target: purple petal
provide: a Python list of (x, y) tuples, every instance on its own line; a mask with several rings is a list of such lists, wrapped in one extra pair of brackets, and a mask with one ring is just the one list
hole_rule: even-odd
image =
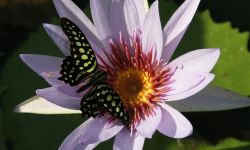
[(108, 38), (106, 37), (110, 37), (112, 33), (110, 27), (110, 20), (109, 16), (110, 12), (110, 7), (112, 0), (91, 0), (90, 3), (91, 11), (94, 24), (101, 40), (104, 41)]
[(199, 49), (201, 50), (196, 50), (183, 55), (174, 60), (169, 64), (168, 65), (169, 67), (173, 67), (177, 66), (189, 71), (196, 72), (210, 72), (216, 63), (218, 59), (220, 54), (220, 50), (218, 49)]
[(110, 22), (111, 27), (113, 30), (113, 39), (114, 37), (116, 41), (119, 41), (120, 39), (120, 34), (122, 34), (125, 41), (128, 42), (129, 42), (129, 35), (127, 31), (127, 28), (125, 20), (125, 15), (123, 9), (125, 1), (126, 0), (112, 0), (111, 6), (110, 9)]
[(79, 98), (70, 96), (65, 94), (61, 92), (57, 89), (53, 87), (49, 87), (51, 88), (40, 89), (36, 91), (36, 94), (55, 104), (62, 107), (66, 108), (79, 110), (80, 109), (80, 105), (81, 99)]
[(154, 133), (156, 130), (160, 122), (162, 116), (161, 115), (161, 111), (158, 107), (154, 109), (155, 112), (153, 113), (156, 113), (150, 116), (147, 116), (143, 119), (141, 121), (139, 125), (136, 129), (139, 134), (144, 137), (151, 138)]
[(78, 88), (79, 90), (81, 86), (79, 85), (75, 86), (71, 86), (67, 84), (66, 86), (65, 84), (61, 86), (57, 86), (56, 88), (63, 93), (69, 96), (76, 97), (82, 99), (83, 96), (87, 93), (88, 93), (89, 89), (87, 89), (81, 92), (77, 92), (78, 90)]
[[(143, 24), (147, 11), (148, 8), (148, 4), (146, 4), (145, 3), (145, 1), (147, 2), (147, 0), (139, 0), (133, 0), (134, 3), (136, 8), (137, 13), (139, 17), (140, 25), (142, 28)], [(147, 5), (146, 7), (145, 5), (146, 5)]]
[[(110, 23), (112, 30), (113, 28), (113, 33), (118, 34), (120, 30), (121, 31), (125, 32), (126, 30), (126, 25), (124, 21), (124, 13), (123, 9), (125, 1), (126, 0), (112, 0), (112, 2), (110, 8)], [(119, 39), (119, 35), (118, 38), (116, 39)]]
[(120, 34), (122, 34), (125, 41), (129, 44), (130, 42), (130, 38), (137, 29), (140, 29), (140, 25), (139, 18), (134, 2), (131, 0), (113, 0), (111, 6), (110, 17), (111, 25), (113, 30), (113, 34), (114, 38), (118, 41), (120, 40)]
[(20, 56), (23, 62), (24, 62), (33, 70), (37, 73), (39, 74), (45, 72), (49, 72), (58, 71), (60, 69), (63, 59), (58, 57), (48, 56), (43, 55), (27, 54), (21, 54)]
[(154, 46), (156, 46), (156, 58), (159, 60), (161, 56), (162, 50), (163, 41), (161, 24), (159, 15), (158, 2), (159, 1), (155, 1), (151, 6), (149, 11), (146, 16), (144, 22), (142, 29), (142, 46), (144, 51), (146, 52), (150, 51), (153, 47)]
[(136, 134), (130, 135), (130, 131), (128, 129), (124, 128), (115, 138), (114, 144), (113, 146), (113, 150), (142, 150), (143, 148), (144, 143), (145, 139), (145, 138), (139, 135), (140, 134), (134, 135)]
[[(186, 0), (173, 15), (168, 22), (164, 28), (163, 33), (164, 31), (163, 38), (164, 44), (164, 48), (162, 54), (162, 59), (166, 62), (168, 62), (171, 57), (173, 53), (180, 41), (185, 32), (193, 17), (200, 2), (200, 0)], [(171, 43), (171, 47), (170, 45)]]
[(246, 96), (243, 96), (233, 92), (228, 91), (224, 89), (215, 87), (208, 87), (203, 90), (195, 95), (181, 101), (174, 101), (168, 102), (169, 105), (177, 109), (182, 112), (187, 112), (208, 111), (218, 111), (232, 109), (240, 108), (245, 107), (249, 107), (250, 105), (250, 98)]
[(194, 87), (204, 80), (205, 78), (205, 77), (198, 73), (191, 72), (183, 69), (177, 69), (174, 73), (174, 74), (171, 78), (172, 82), (173, 83), (169, 84), (169, 88), (170, 86), (172, 90), (168, 92), (168, 95), (173, 95), (181, 93), (189, 89)]
[(82, 92), (77, 92), (77, 91), (81, 86), (82, 85), (72, 86), (68, 85), (70, 84), (66, 84), (62, 81), (57, 79), (62, 76), (61, 75), (58, 71), (54, 71), (56, 72), (44, 72), (39, 75), (42, 76), (51, 86), (56, 88), (63, 93), (69, 96), (80, 98), (82, 98), (84, 94), (85, 95), (87, 90), (86, 90)]
[[(62, 52), (65, 56), (69, 56), (70, 54), (70, 45), (69, 41), (67, 37), (64, 33), (60, 26), (49, 24), (44, 24), (44, 27), (46, 31), (51, 38), (58, 47)], [(103, 49), (95, 44), (96, 43), (92, 43), (91, 46), (93, 50), (105, 60), (106, 59), (103, 52)], [(102, 63), (99, 58), (100, 57), (97, 57), (98, 63), (101, 64), (103, 64)], [(108, 62), (107, 60), (106, 62)]]
[(207, 73), (197, 73), (191, 72), (181, 69), (177, 69), (172, 78), (171, 79), (175, 81), (169, 85), (173, 90), (167, 93), (169, 94), (165, 97), (166, 102), (167, 101), (171, 101), (180, 100), (188, 97), (193, 95), (197, 93), (204, 88), (213, 80), (214, 76), (213, 74)]
[(141, 28), (140, 23), (138, 12), (137, 12), (135, 4), (133, 0), (126, 0), (124, 4), (123, 10), (124, 12), (125, 21), (127, 29), (128, 34), (131, 36), (133, 35), (134, 31), (135, 31)]
[(162, 119), (157, 129), (158, 129), (159, 132), (169, 137), (176, 138), (183, 138), (188, 136), (193, 133), (192, 132), (193, 128), (190, 122), (179, 112), (173, 108), (165, 104), (161, 104), (162, 110)]
[(86, 130), (88, 130), (90, 127), (95, 121), (93, 118), (90, 118), (82, 124), (77, 128), (69, 135), (67, 137), (60, 146), (59, 149), (60, 150), (91, 150), (95, 148), (100, 142), (98, 142), (98, 141), (92, 144), (85, 144), (80, 142), (80, 136), (82, 136)]
[(112, 122), (110, 122), (111, 116), (109, 115), (104, 115), (103, 117), (99, 118), (98, 117), (94, 119), (93, 123), (89, 126), (83, 131), (81, 131), (82, 133), (80, 136), (80, 143), (92, 144), (98, 142), (102, 142), (107, 140), (111, 138), (120, 132), (124, 127), (122, 123), (119, 122), (121, 121), (116, 120)]
[(61, 76), (59, 72), (57, 71), (53, 72), (43, 72), (38, 75), (42, 76), (51, 86), (56, 87), (65, 85), (66, 84), (62, 81), (61, 81), (57, 79)]
[(47, 81), (50, 85), (55, 87), (64, 85), (64, 82), (58, 80), (59, 75), (60, 77), (59, 70), (61, 67), (61, 66), (63, 59), (61, 58), (50, 56), (41, 55), (25, 54), (21, 54), (20, 56), (23, 61), (32, 69)]
[(174, 52), (182, 38), (186, 31), (186, 29), (184, 30), (177, 35), (173, 40), (169, 41), (169, 43), (163, 46), (162, 54), (161, 59), (164, 61), (162, 62), (168, 63)]
[(55, 6), (60, 17), (65, 17), (69, 19), (75, 23), (81, 30), (89, 41), (92, 47), (99, 47), (102, 51), (103, 47), (102, 49), (103, 46), (97, 35), (98, 35), (96, 30), (93, 24), (81, 10), (78, 6), (73, 3), (72, 0), (53, 0)]
[(64, 33), (60, 26), (49, 24), (45, 24), (43, 25), (47, 33), (57, 46), (62, 52), (65, 56), (69, 56), (70, 54), (70, 45), (69, 41), (67, 37)]

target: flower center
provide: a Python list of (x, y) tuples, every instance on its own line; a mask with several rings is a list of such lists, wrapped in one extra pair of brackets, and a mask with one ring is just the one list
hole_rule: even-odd
[(140, 71), (133, 68), (128, 68), (128, 69), (121, 71), (116, 74), (116, 78), (114, 83), (113, 85), (115, 89), (119, 95), (125, 106), (126, 107), (132, 107), (136, 105), (139, 105), (143, 103), (148, 103), (150, 95), (154, 92), (151, 81), (151, 79), (150, 75), (146, 72)]
[(105, 53), (106, 58), (110, 62), (106, 62), (101, 56), (98, 56), (100, 60), (103, 64), (101, 67), (108, 75), (108, 81), (112, 86), (119, 96), (129, 116), (130, 124), (131, 129), (135, 128), (140, 122), (144, 118), (155, 114), (154, 110), (157, 106), (159, 102), (162, 102), (162, 99), (171, 88), (167, 85), (172, 82), (170, 79), (173, 73), (170, 68), (168, 69), (164, 68), (164, 64), (158, 61), (155, 57), (156, 56), (154, 47), (153, 47), (145, 53), (142, 49), (142, 42), (139, 34), (135, 34), (132, 39), (132, 45), (130, 42), (129, 46), (120, 34), (120, 41), (115, 41), (110, 39), (109, 43), (111, 48), (111, 53)]

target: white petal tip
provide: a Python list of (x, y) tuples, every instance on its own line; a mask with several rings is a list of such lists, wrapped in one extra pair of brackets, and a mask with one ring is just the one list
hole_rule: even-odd
[(148, 12), (149, 8), (148, 0), (144, 0), (144, 6), (145, 12)]
[(32, 58), (31, 57), (35, 55), (32, 54), (20, 54), (19, 56), (24, 63), (29, 64), (29, 62)]
[(27, 104), (29, 103), (34, 99), (39, 98), (36, 96), (33, 97), (23, 102), (16, 106), (13, 110), (13, 112), (20, 113), (29, 113), (26, 108), (27, 108)]
[(145, 120), (141, 120), (141, 121), (139, 125), (139, 127), (138, 125), (136, 129), (138, 133), (138, 134), (146, 138), (152, 138), (153, 135), (157, 129), (157, 128), (160, 123), (162, 116), (162, 114), (160, 108), (157, 108), (155, 111), (155, 115), (150, 116), (146, 116)]
[(30, 55), (28, 54), (21, 54), (19, 55), (21, 59), (21, 60), (25, 62), (26, 58)]
[(213, 56), (219, 57), (220, 55), (220, 49), (218, 48), (212, 48), (211, 51), (216, 54)]
[(39, 89), (34, 92), (38, 95), (40, 94), (42, 90)]
[(19, 55), (21, 60), (27, 65), (29, 66), (30, 62), (29, 64), (30, 60), (30, 56), (33, 54), (21, 54)]
[(162, 108), (162, 119), (160, 124), (158, 127), (158, 131), (163, 134), (170, 137), (178, 139), (184, 138), (192, 134), (193, 130), (193, 126), (192, 125), (189, 121), (188, 119), (175, 109), (165, 104), (161, 104)]
[(22, 110), (21, 110), (19, 105), (17, 106), (13, 109), (13, 112), (18, 113), (22, 113)]
[(55, 25), (56, 27), (56, 25), (45, 23), (43, 23), (43, 27), (44, 27), (46, 31), (51, 30), (50, 28), (53, 28)]
[(43, 22), (43, 26), (47, 33), (49, 26), (50, 28), (50, 24), (44, 23)]
[(17, 113), (26, 113), (43, 114), (77, 114), (81, 113), (80, 110), (73, 110), (64, 108), (56, 105), (50, 102), (43, 98), (38, 96), (35, 96), (27, 100), (15, 107), (13, 111)]

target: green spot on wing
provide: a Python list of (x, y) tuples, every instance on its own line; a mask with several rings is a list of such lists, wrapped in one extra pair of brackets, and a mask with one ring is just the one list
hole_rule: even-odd
[(107, 96), (107, 101), (111, 101), (112, 100), (112, 96), (110, 95)]
[(86, 52), (85, 51), (83, 48), (79, 48), (79, 52), (82, 53)]
[(76, 45), (80, 47), (81, 46), (83, 45), (81, 43), (77, 41), (76, 44)]
[(87, 60), (88, 58), (88, 56), (83, 54), (81, 57), (82, 60)]
[(118, 107), (116, 107), (116, 112), (120, 112), (120, 108)]

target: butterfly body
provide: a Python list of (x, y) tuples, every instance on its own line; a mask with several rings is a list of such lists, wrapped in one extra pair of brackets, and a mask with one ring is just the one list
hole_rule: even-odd
[(99, 68), (95, 54), (88, 41), (84, 35), (81, 31), (73, 22), (66, 18), (61, 18), (61, 26), (64, 32), (67, 36), (70, 42), (71, 55), (66, 57), (63, 61), (60, 72), (61, 76), (58, 79), (63, 81), (68, 84), (72, 86), (81, 85), (77, 92), (86, 91), (84, 90), (90, 89), (86, 95), (82, 97), (81, 104), (81, 110), (83, 114), (89, 117), (95, 117), (104, 113), (109, 113), (113, 117), (119, 119), (128, 127), (129, 121), (128, 115), (124, 106), (119, 96), (118, 95), (107, 82), (107, 74)]

